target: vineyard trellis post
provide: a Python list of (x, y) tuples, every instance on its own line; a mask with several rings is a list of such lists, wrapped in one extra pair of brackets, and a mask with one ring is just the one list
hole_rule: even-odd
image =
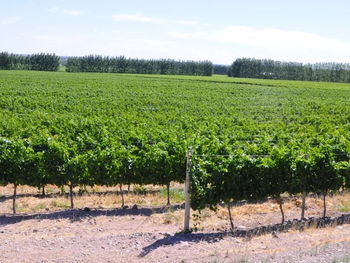
[[(304, 189), (302, 193), (302, 207), (301, 216), (301, 220), (305, 219), (305, 213), (306, 199), (307, 193), (305, 189)], [(305, 159), (308, 160), (309, 160), (309, 155), (307, 152), (305, 155)]]
[(187, 158), (186, 165), (186, 172), (185, 191), (185, 209), (184, 228), (184, 232), (188, 232), (189, 231), (190, 211), (190, 182), (191, 184), (190, 176), (191, 164), (192, 150), (190, 147), (186, 155), (186, 160)]

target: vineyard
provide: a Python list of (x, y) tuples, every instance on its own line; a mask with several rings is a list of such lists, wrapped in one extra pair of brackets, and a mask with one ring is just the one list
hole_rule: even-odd
[[(350, 106), (350, 86), (345, 84), (228, 78), (224, 76), (211, 77), (89, 73), (10, 71), (0, 71), (0, 185), (14, 184), (14, 202), (13, 208), (15, 214), (16, 188), (19, 184), (42, 188), (48, 184), (73, 188), (78, 185), (97, 185), (108, 186), (136, 184), (141, 185), (151, 184), (169, 186), (171, 182), (184, 183), (186, 172), (186, 153), (191, 148), (191, 207), (196, 210), (210, 206), (214, 209), (217, 204), (223, 202), (230, 208), (231, 201), (247, 200), (252, 201), (274, 198), (280, 202), (283, 222), (282, 194), (303, 194), (304, 200), (308, 193), (321, 193), (325, 196), (330, 192), (347, 189), (350, 185), (350, 146), (349, 142)], [(75, 204), (71, 194), (71, 208)]]

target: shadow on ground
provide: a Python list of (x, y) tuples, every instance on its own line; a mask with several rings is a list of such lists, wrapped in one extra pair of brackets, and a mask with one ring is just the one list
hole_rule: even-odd
[(190, 242), (196, 242), (205, 241), (209, 243), (217, 242), (225, 237), (233, 237), (248, 238), (248, 241), (251, 237), (271, 234), (275, 237), (278, 238), (279, 233), (283, 232), (287, 232), (291, 230), (303, 231), (309, 228), (323, 228), (327, 226), (333, 227), (345, 224), (350, 224), (350, 214), (340, 215), (342, 216), (332, 218), (328, 217), (312, 218), (301, 220), (296, 219), (292, 220), (289, 220), (282, 224), (273, 224), (245, 229), (236, 228), (231, 231), (226, 232), (208, 233), (181, 233), (173, 236), (169, 235), (166, 236), (162, 239), (156, 241), (152, 244), (144, 248), (138, 257), (143, 257), (160, 247), (179, 244), (184, 246), (188, 246)]
[(13, 224), (27, 220), (33, 220), (31, 219), (40, 220), (49, 219), (53, 220), (62, 219), (68, 219), (72, 222), (79, 221), (88, 218), (102, 216), (109, 216), (113, 217), (118, 216), (137, 215), (146, 216), (150, 216), (153, 214), (160, 214), (168, 212), (169, 210), (173, 211), (181, 209), (185, 209), (183, 204), (181, 205), (172, 205), (168, 206), (147, 208), (141, 207), (142, 208), (135, 207), (123, 209), (103, 210), (105, 209), (92, 209), (88, 208), (80, 209), (74, 209), (58, 211), (44, 213), (26, 214), (18, 214), (14, 215), (10, 214), (7, 214), (0, 216), (0, 225), (6, 225)]
[(213, 243), (217, 242), (221, 240), (226, 236), (227, 236), (231, 235), (227, 232), (219, 232), (215, 233), (181, 233), (173, 235), (167, 235), (162, 239), (160, 239), (156, 241), (152, 244), (148, 246), (143, 248), (141, 254), (140, 252), (139, 257), (144, 257), (153, 251), (163, 246), (173, 246), (178, 244), (184, 246), (189, 246), (189, 243), (194, 243), (203, 242)]

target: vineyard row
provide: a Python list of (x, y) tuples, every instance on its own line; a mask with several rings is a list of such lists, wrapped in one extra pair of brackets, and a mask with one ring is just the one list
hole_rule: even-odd
[[(334, 138), (327, 141), (319, 141), (312, 147), (308, 144), (292, 141), (285, 144), (247, 144), (245, 148), (241, 148), (226, 141), (213, 141), (193, 147), (192, 162), (190, 173), (192, 184), (190, 189), (191, 197), (191, 207), (195, 210), (201, 210), (208, 206), (214, 209), (218, 203), (223, 202), (229, 205), (231, 201), (247, 200), (252, 201), (261, 200), (271, 197), (281, 201), (281, 195), (287, 193), (292, 194), (316, 192), (326, 193), (350, 187), (349, 141), (343, 139)], [(142, 185), (148, 184), (169, 186), (171, 182), (184, 182), (186, 173), (186, 142), (175, 140), (150, 144), (143, 142), (124, 144), (118, 141), (109, 141), (107, 137), (103, 142), (91, 142), (78, 137), (76, 141), (68, 140), (63, 140), (58, 137), (46, 137), (39, 136), (28, 139), (14, 139), (0, 138), (0, 185), (14, 184), (15, 194), (17, 185), (25, 185), (40, 187), (50, 184), (60, 187), (68, 184), (71, 190), (78, 185), (102, 185), (109, 186), (135, 184)], [(73, 198), (70, 204), (73, 208)], [(90, 147), (87, 151), (86, 145)]]

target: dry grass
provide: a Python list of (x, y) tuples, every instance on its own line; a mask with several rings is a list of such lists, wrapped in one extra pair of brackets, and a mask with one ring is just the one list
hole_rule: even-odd
[[(18, 197), (16, 202), (17, 212), (22, 213), (38, 213), (66, 209), (70, 208), (69, 190), (67, 186), (64, 190), (67, 194), (62, 194), (62, 189), (52, 186), (46, 186), (47, 196), (43, 197), (39, 196), (42, 192), (36, 188), (32, 188), (27, 186), (20, 186), (18, 189)], [(276, 223), (280, 223), (281, 219), (279, 204), (274, 200), (270, 200), (265, 202), (256, 204), (247, 204), (240, 206), (234, 206), (231, 211), (235, 226), (254, 227), (252, 226)], [(83, 193), (82, 188), (76, 187), (73, 191), (80, 194), (75, 194), (74, 201), (75, 208), (82, 208), (86, 207), (100, 209), (113, 209), (121, 207), (121, 197), (119, 187), (97, 187), (93, 188), (87, 187), (87, 192)], [(127, 195), (128, 186), (123, 187), (125, 203), (130, 207), (135, 204), (142, 207), (154, 207), (165, 206), (167, 199), (165, 188), (157, 186), (131, 186), (131, 191)], [(216, 212), (206, 209), (200, 212), (192, 212), (193, 217), (191, 221), (192, 227), (196, 229), (211, 229), (217, 231), (221, 231), (230, 228), (227, 207), (219, 206)], [(333, 197), (327, 197), (327, 215), (331, 216), (340, 214), (345, 211), (350, 211), (349, 193), (341, 195), (337, 195)], [(160, 215), (154, 215), (152, 218), (156, 224), (172, 224), (181, 226), (183, 223), (183, 211), (173, 211), (169, 210), (165, 213)], [(300, 212), (301, 198), (291, 198), (283, 204), (284, 211), (286, 220), (292, 220), (295, 218), (300, 218)], [(306, 202), (307, 206), (306, 217), (319, 217), (323, 215), (323, 198), (308, 197)], [(4, 195), (8, 197), (0, 201), (0, 213), (12, 213), (12, 195), (13, 187), (10, 185), (6, 187), (0, 187), (0, 197)], [(183, 203), (183, 186), (178, 184), (172, 184), (173, 189), (171, 199), (172, 203)]]
[[(17, 190), (17, 197), (16, 202), (17, 212), (29, 213), (47, 211), (58, 210), (70, 208), (69, 188), (64, 186), (63, 190), (54, 186), (46, 186), (46, 197), (41, 196), (41, 190), (32, 187), (24, 186), (19, 186)], [(74, 188), (74, 208), (81, 208), (87, 207), (91, 208), (108, 209), (120, 208), (122, 204), (122, 200), (119, 187), (96, 187), (95, 188), (87, 187), (87, 192), (84, 192), (82, 188), (78, 187)], [(141, 206), (149, 207), (160, 206), (164, 206), (167, 202), (166, 190), (164, 187), (146, 186), (141, 189), (136, 186), (132, 186), (128, 194), (128, 186), (123, 186), (125, 205), (131, 206), (135, 204)], [(5, 187), (0, 187), (0, 197), (5, 195), (6, 199), (0, 204), (0, 213), (12, 213), (12, 204), (13, 186), (9, 185)], [(183, 201), (183, 190), (176, 184), (172, 185), (171, 198), (172, 203), (179, 203)]]

